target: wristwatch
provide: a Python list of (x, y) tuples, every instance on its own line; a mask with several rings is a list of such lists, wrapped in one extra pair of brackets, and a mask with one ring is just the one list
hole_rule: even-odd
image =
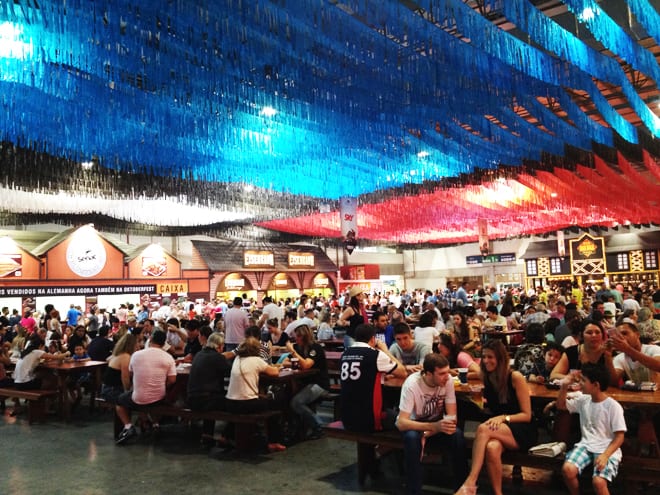
[(510, 424), (510, 415), (506, 415), (505, 418), (504, 423), (508, 425)]

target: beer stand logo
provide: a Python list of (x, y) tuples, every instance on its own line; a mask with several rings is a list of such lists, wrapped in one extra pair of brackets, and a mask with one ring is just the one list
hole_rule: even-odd
[(577, 246), (577, 250), (580, 254), (586, 258), (590, 258), (598, 249), (598, 246), (590, 239), (586, 238)]

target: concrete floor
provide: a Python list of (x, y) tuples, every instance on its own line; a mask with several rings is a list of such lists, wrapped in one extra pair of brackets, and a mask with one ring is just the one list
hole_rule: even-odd
[[(369, 479), (363, 490), (357, 483), (355, 444), (328, 438), (296, 444), (283, 453), (239, 457), (235, 453), (201, 447), (198, 430), (174, 424), (164, 425), (160, 441), (154, 442), (144, 438), (125, 446), (116, 446), (113, 441), (111, 413), (107, 412), (90, 413), (86, 408), (79, 408), (72, 423), (64, 423), (51, 416), (46, 424), (28, 425), (25, 416), (10, 417), (10, 402), (0, 422), (0, 495), (37, 495), (76, 494), (81, 495), (166, 494), (236, 494), (319, 495), (360, 493), (364, 495), (389, 494), (406, 494), (396, 456), (386, 456), (381, 463), (382, 476), (374, 481)], [(519, 489), (505, 479), (505, 493), (544, 495), (566, 493), (564, 488), (553, 484), (548, 473), (538, 471), (524, 473), (529, 480)], [(450, 494), (449, 483), (443, 483), (445, 466), (429, 465), (426, 471), (425, 494)], [(485, 479), (480, 493), (489, 493)]]

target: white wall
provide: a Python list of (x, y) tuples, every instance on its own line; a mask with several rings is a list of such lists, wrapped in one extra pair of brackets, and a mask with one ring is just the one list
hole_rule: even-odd
[[(407, 289), (420, 288), (426, 288), (430, 289), (445, 288), (448, 280), (456, 281), (461, 279), (465, 276), (483, 276), (487, 284), (495, 284), (497, 274), (524, 274), (524, 263), (519, 258), (516, 263), (481, 265), (466, 265), (466, 257), (480, 254), (477, 242), (451, 247), (441, 247), (433, 249), (403, 250), (404, 277)], [(496, 241), (491, 242), (491, 254), (506, 253), (516, 253), (517, 258), (526, 251), (530, 239), (512, 239), (514, 240)]]

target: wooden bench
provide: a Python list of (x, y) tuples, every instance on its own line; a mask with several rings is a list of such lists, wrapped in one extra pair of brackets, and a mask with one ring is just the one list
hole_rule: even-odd
[(23, 399), (28, 402), (27, 410), (28, 414), (28, 422), (31, 424), (36, 421), (45, 421), (46, 415), (46, 399), (58, 396), (58, 390), (20, 390), (12, 388), (0, 388), (0, 397), (5, 398), (14, 398)]
[[(375, 445), (395, 450), (403, 450), (403, 441), (401, 433), (397, 430), (372, 433), (351, 432), (345, 429), (341, 421), (336, 421), (323, 427), (328, 437), (355, 442), (357, 446), (357, 456), (358, 482), (363, 485), (368, 475), (373, 475), (376, 465)], [(624, 455), (616, 480), (623, 480), (627, 493), (633, 493), (634, 485), (631, 481), (642, 482), (657, 482), (660, 478), (660, 458), (644, 458)], [(502, 454), (502, 464), (513, 465), (512, 480), (515, 484), (521, 484), (523, 480), (522, 473), (522, 467), (549, 470), (559, 474), (564, 461), (563, 455), (552, 458), (529, 455), (526, 451), (507, 451)], [(466, 443), (471, 448), (472, 439), (467, 436)]]
[[(367, 475), (373, 472), (375, 465), (375, 452), (373, 448), (377, 445), (394, 450), (403, 450), (403, 441), (401, 433), (397, 430), (393, 430), (373, 433), (362, 433), (345, 430), (341, 421), (337, 421), (324, 426), (326, 434), (330, 437), (356, 442), (358, 454), (358, 480), (361, 485), (365, 482)], [(525, 452), (515, 451), (504, 451), (502, 458), (502, 463), (513, 466), (512, 481), (518, 485), (523, 482), (521, 466), (559, 471), (563, 463), (563, 456), (552, 458), (547, 458), (535, 456), (531, 456)], [(470, 449), (473, 438), (466, 437), (466, 444)], [(430, 454), (438, 454), (441, 452), (426, 451)]]
[[(158, 404), (150, 406), (141, 407), (134, 411), (161, 417), (174, 417), (189, 421), (198, 420), (209, 420), (229, 422), (235, 424), (235, 446), (237, 451), (246, 452), (253, 448), (253, 436), (256, 425), (261, 424), (266, 425), (269, 419), (281, 415), (280, 411), (272, 410), (255, 413), (246, 413), (238, 414), (220, 410), (212, 411), (200, 411), (169, 404)], [(114, 413), (114, 437), (116, 440), (124, 426), (116, 413), (115, 406), (101, 398), (96, 398), (96, 404), (103, 409), (112, 409)]]

